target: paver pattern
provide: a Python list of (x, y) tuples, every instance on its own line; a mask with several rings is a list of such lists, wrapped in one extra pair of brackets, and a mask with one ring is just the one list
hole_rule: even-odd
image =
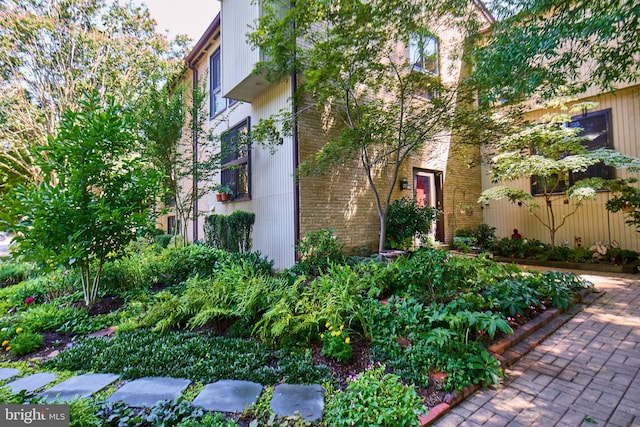
[(603, 296), (575, 316), (521, 360), (506, 371), (506, 377), (503, 386), (480, 391), (453, 408), (433, 425), (440, 426), (590, 426), (640, 426), (640, 278), (633, 275), (611, 274), (605, 277), (591, 274), (580, 274), (584, 278), (594, 283)]

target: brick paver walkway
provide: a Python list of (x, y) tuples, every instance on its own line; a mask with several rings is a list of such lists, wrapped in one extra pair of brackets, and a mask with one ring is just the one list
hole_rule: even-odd
[(587, 427), (614, 426), (640, 426), (640, 278), (634, 275), (612, 274), (606, 277), (589, 273), (580, 275), (595, 284), (598, 291), (604, 292), (603, 296), (587, 307), (507, 371), (503, 386), (479, 391), (452, 409), (433, 425), (440, 426), (583, 426)]

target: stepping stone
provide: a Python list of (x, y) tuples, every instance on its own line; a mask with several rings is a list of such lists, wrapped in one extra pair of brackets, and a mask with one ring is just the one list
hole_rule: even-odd
[(0, 381), (4, 381), (9, 379), (15, 376), (19, 373), (19, 370), (14, 368), (0, 368)]
[(222, 412), (231, 412), (240, 413), (254, 404), (262, 391), (262, 385), (254, 382), (233, 380), (222, 380), (214, 383), (206, 385), (197, 397), (192, 402), (193, 405), (203, 407), (204, 409)]
[(58, 376), (52, 373), (45, 373), (37, 373), (14, 381), (7, 384), (7, 385), (11, 390), (13, 394), (16, 394), (23, 390), (30, 393), (42, 387), (56, 379)]
[(51, 388), (40, 393), (38, 397), (45, 397), (48, 403), (57, 399), (68, 401), (76, 397), (81, 397), (86, 398), (90, 396), (114, 382), (119, 378), (119, 375), (109, 374), (83, 374), (69, 379), (63, 382), (58, 384)]
[(164, 400), (173, 400), (178, 398), (191, 382), (187, 379), (181, 379), (166, 377), (145, 377), (126, 383), (106, 400), (113, 402), (121, 401), (131, 407), (153, 406), (158, 402)]
[(317, 384), (311, 385), (303, 385), (281, 384), (275, 387), (270, 405), (273, 412), (279, 416), (290, 416), (298, 412), (300, 416), (309, 421), (317, 421), (322, 420), (324, 404), (324, 391), (321, 386)]

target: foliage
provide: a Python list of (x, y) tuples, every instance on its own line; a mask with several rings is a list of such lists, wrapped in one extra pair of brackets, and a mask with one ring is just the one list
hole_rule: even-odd
[[(327, 142), (303, 162), (299, 172), (303, 175), (318, 175), (345, 165), (359, 167), (367, 178), (380, 222), (378, 252), (383, 252), (386, 236), (386, 218), (401, 167), (408, 158), (419, 150), (432, 151), (450, 134), (453, 126), (463, 123), (478, 129), (489, 129), (472, 124), (488, 117), (478, 111), (468, 114), (469, 110), (461, 107), (471, 103), (472, 96), (455, 83), (445, 81), (439, 74), (416, 69), (415, 58), (394, 53), (409, 50), (410, 40), (417, 35), (429, 35), (442, 28), (467, 35), (467, 27), (477, 27), (475, 8), (466, 0), (425, 0), (410, 2), (399, 0), (378, 0), (374, 1), (342, 0), (333, 3), (320, 0), (297, 2), (284, 9), (280, 0), (261, 2), (262, 12), (255, 29), (249, 36), (250, 42), (264, 53), (268, 60), (258, 63), (255, 72), (264, 72), (268, 79), (279, 80), (294, 73), (299, 74), (298, 90), (295, 96), (298, 111), (302, 112), (315, 107), (328, 121), (338, 123), (327, 130)], [(463, 45), (447, 46), (453, 57), (461, 58)], [(310, 39), (313, 43), (299, 43)]]
[(177, 284), (185, 281), (190, 277), (197, 275), (203, 278), (212, 276), (229, 257), (228, 252), (203, 245), (190, 245), (176, 248), (171, 247), (162, 252), (159, 259), (160, 266), (159, 271), (159, 279), (162, 283), (171, 284)]
[(418, 414), (426, 409), (421, 405), (422, 400), (413, 387), (404, 385), (398, 376), (391, 374), (385, 374), (384, 364), (376, 367), (372, 367), (361, 373), (351, 380), (344, 391), (336, 393), (328, 401), (325, 413), (325, 421), (328, 425), (337, 426), (368, 425), (387, 426), (419, 426)]
[(475, 227), (473, 231), (473, 237), (475, 238), (477, 246), (486, 251), (492, 251), (495, 240), (495, 234), (496, 228), (483, 223)]
[[(593, 178), (580, 180), (570, 185), (569, 174), (586, 171), (588, 167), (600, 163), (618, 168), (625, 167), (631, 172), (640, 170), (640, 159), (629, 157), (608, 149), (588, 151), (582, 142), (585, 138), (579, 136), (580, 128), (559, 125), (570, 121), (569, 114), (548, 114), (541, 124), (525, 126), (500, 140), (494, 147), (497, 153), (491, 160), (492, 181), (496, 183), (521, 179), (531, 179), (536, 181), (541, 193), (541, 206), (536, 201), (536, 197), (520, 188), (501, 185), (483, 191), (478, 202), (505, 199), (512, 203), (520, 203), (525, 206), (537, 221), (548, 230), (551, 246), (556, 247), (555, 237), (557, 232), (577, 211), (584, 200), (596, 198), (596, 191), (606, 187), (608, 180)], [(574, 201), (568, 213), (559, 216), (556, 204)], [(554, 104), (565, 112), (567, 108), (560, 99)], [(582, 104), (575, 104), (568, 111), (580, 111)]]
[(111, 259), (105, 263), (102, 272), (102, 283), (104, 291), (114, 294), (121, 294), (125, 292), (146, 289), (158, 280), (157, 275), (160, 262), (157, 255), (151, 247), (140, 251), (127, 250), (125, 255), (121, 258), (117, 259)]
[(332, 264), (342, 264), (346, 262), (346, 255), (344, 252), (344, 247), (334, 235), (332, 230), (326, 228), (307, 232), (297, 245), (296, 249), (300, 256), (296, 269), (304, 274), (313, 275), (317, 275), (324, 271)]
[(113, 339), (89, 338), (78, 339), (76, 345), (54, 358), (45, 362), (45, 366), (49, 368), (119, 373), (126, 379), (133, 379), (148, 376), (168, 376), (186, 378), (204, 383), (208, 383), (223, 379), (234, 379), (255, 381), (265, 385), (277, 383), (284, 379), (291, 379), (300, 374), (299, 381), (309, 378), (314, 382), (326, 377), (327, 371), (313, 365), (310, 359), (302, 355), (282, 353), (282, 359), (276, 358), (266, 345), (250, 340), (215, 337), (201, 333), (169, 332), (160, 334), (147, 330), (138, 330), (125, 333), (118, 333)]
[(215, 248), (222, 249), (232, 252), (239, 252), (243, 253), (247, 252), (251, 249), (252, 243), (251, 235), (255, 218), (255, 214), (238, 210), (229, 215), (224, 215), (214, 214), (206, 217), (204, 228), (206, 244)]
[(201, 327), (218, 319), (243, 319), (247, 321), (254, 321), (258, 316), (269, 308), (271, 303), (279, 298), (279, 290), (283, 285), (282, 281), (270, 277), (259, 271), (255, 271), (249, 263), (230, 264), (222, 268), (211, 278), (200, 278), (196, 276), (187, 279), (185, 292), (181, 295), (172, 295), (168, 292), (159, 292), (156, 297), (157, 302), (144, 316), (141, 320), (142, 324), (163, 331), (173, 328), (190, 328)]
[(165, 400), (159, 402), (152, 407), (134, 408), (128, 406), (123, 402), (103, 402), (97, 412), (97, 416), (105, 427), (123, 427), (127, 426), (154, 427), (158, 426), (167, 427), (175, 426), (184, 427), (233, 427), (238, 425), (234, 422), (225, 420), (224, 413), (207, 413), (202, 407), (193, 407), (189, 401), (181, 397), (173, 401)]
[(607, 91), (627, 82), (636, 82), (640, 74), (640, 68), (634, 59), (640, 53), (638, 21), (639, 12), (636, 3), (607, 0), (580, 0), (568, 2), (537, 0), (518, 1), (508, 0), (492, 1), (493, 11), (498, 17), (476, 56), (475, 79), (483, 89), (484, 98), (491, 101), (502, 99), (516, 102), (535, 93), (546, 99), (558, 96), (583, 92), (592, 85)]
[(136, 126), (132, 112), (112, 103), (103, 106), (98, 96), (92, 93), (80, 101), (81, 111), (65, 111), (56, 137), (43, 148), (45, 155), (39, 164), (47, 175), (42, 183), (31, 188), (21, 187), (15, 190), (16, 203), (10, 207), (12, 212), (25, 215), (15, 227), (20, 233), (15, 238), (20, 253), (44, 266), (51, 267), (59, 265), (79, 269), (86, 305), (92, 303), (97, 297), (103, 265), (107, 258), (121, 253), (125, 246), (143, 230), (152, 226), (154, 220), (150, 209), (158, 177), (138, 154), (138, 141)]
[(116, 103), (140, 106), (146, 104), (145, 99), (150, 89), (162, 85), (170, 75), (178, 70), (188, 44), (182, 37), (172, 41), (156, 32), (155, 24), (146, 8), (131, 4), (85, 0), (69, 2), (61, 1), (42, 2), (34, 0), (4, 2), (0, 6), (0, 36), (3, 42), (0, 48), (0, 74), (3, 84), (0, 93), (0, 140), (4, 141), (4, 150), (0, 151), (0, 170), (7, 172), (9, 185), (39, 182), (43, 177), (43, 172), (34, 161), (33, 154), (51, 138), (56, 136), (56, 129), (64, 111), (72, 110), (77, 111), (82, 92), (99, 90), (102, 102), (113, 97)]
[(638, 180), (631, 178), (633, 179), (621, 180), (616, 184), (620, 184), (612, 188), (614, 191), (614, 196), (609, 199), (606, 204), (607, 210), (614, 213), (621, 211), (627, 215), (626, 224), (635, 227), (637, 231), (640, 231), (640, 189), (630, 184), (634, 184)]
[(18, 262), (0, 261), (0, 287), (10, 286), (18, 283), (26, 279), (34, 272), (34, 268), (33, 264), (24, 262)]
[(322, 343), (322, 353), (326, 356), (336, 360), (342, 363), (347, 363), (352, 357), (352, 350), (350, 338), (348, 334), (344, 329), (344, 325), (340, 325), (338, 328), (334, 328), (328, 321), (325, 325), (326, 329), (324, 333), (320, 334), (320, 338)]
[(404, 290), (411, 292), (421, 291), (428, 298), (432, 300), (437, 300), (441, 298), (445, 298), (454, 290), (448, 287), (449, 283), (444, 282), (442, 278), (445, 271), (447, 256), (446, 252), (439, 250), (421, 248), (408, 257), (402, 257), (397, 261), (398, 269), (398, 275), (397, 279)]
[(41, 335), (23, 327), (13, 324), (10, 328), (5, 327), (0, 330), (0, 340), (2, 343), (2, 350), (10, 353), (15, 356), (20, 356), (31, 352), (37, 349), (42, 345), (43, 337)]
[(427, 205), (421, 207), (414, 198), (404, 197), (404, 198), (396, 200), (390, 205), (387, 213), (386, 224), (388, 247), (403, 249), (408, 249), (412, 246), (414, 237), (424, 240), (430, 231), (432, 223), (441, 212), (438, 210)]
[(163, 249), (167, 248), (171, 240), (174, 236), (171, 234), (160, 234), (155, 236), (154, 237), (154, 242), (159, 248)]

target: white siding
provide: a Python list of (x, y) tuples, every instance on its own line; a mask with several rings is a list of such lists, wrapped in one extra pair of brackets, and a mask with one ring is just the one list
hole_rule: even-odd
[(247, 34), (251, 32), (254, 27), (259, 16), (259, 3), (248, 0), (222, 0), (221, 5), (221, 33), (223, 42), (222, 53), (222, 92), (224, 96), (235, 99), (252, 102), (271, 86), (262, 76), (253, 73), (254, 66), (260, 59), (260, 49), (252, 49), (247, 41)]
[[(284, 137), (282, 144), (273, 155), (267, 149), (254, 145), (251, 154), (251, 200), (226, 203), (215, 202), (215, 194), (210, 194), (201, 205), (208, 213), (229, 214), (236, 210), (241, 210), (256, 213), (256, 219), (253, 234), (253, 249), (259, 251), (275, 262), (274, 268), (280, 269), (290, 267), (295, 262), (294, 241), (294, 216), (293, 193), (294, 183), (292, 137)], [(290, 108), (290, 83), (287, 81), (271, 87), (251, 104), (240, 103), (228, 112), (214, 119), (216, 124), (215, 133), (219, 133), (238, 124), (247, 117), (251, 117), (251, 127), (255, 126), (261, 118), (267, 118), (283, 109)], [(219, 182), (219, 176), (214, 179)]]

